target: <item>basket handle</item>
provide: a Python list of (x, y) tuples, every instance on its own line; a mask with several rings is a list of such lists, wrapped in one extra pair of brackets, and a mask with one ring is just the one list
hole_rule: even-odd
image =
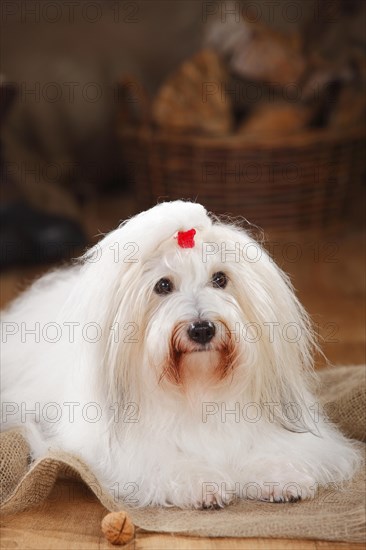
[(117, 93), (118, 115), (119, 126), (121, 130), (135, 128), (146, 128), (150, 126), (151, 120), (151, 100), (144, 86), (136, 79), (129, 75), (125, 75), (117, 84)]

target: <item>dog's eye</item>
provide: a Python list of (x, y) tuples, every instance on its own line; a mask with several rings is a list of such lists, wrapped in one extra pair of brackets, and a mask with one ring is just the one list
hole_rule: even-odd
[(221, 289), (225, 288), (228, 282), (228, 279), (225, 273), (223, 272), (216, 272), (212, 277), (212, 283), (214, 287), (223, 288)]
[(174, 288), (174, 286), (171, 280), (167, 278), (161, 278), (156, 284), (154, 288), (155, 293), (159, 294), (160, 295), (167, 294), (172, 292)]

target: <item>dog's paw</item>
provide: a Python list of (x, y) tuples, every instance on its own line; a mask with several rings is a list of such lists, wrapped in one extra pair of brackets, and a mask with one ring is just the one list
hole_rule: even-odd
[(312, 477), (306, 474), (298, 472), (291, 472), (282, 473), (274, 471), (272, 475), (267, 476), (268, 481), (262, 481), (253, 485), (247, 493), (247, 498), (274, 503), (293, 503), (301, 500), (313, 498), (315, 494), (316, 482)]
[(208, 492), (203, 489), (202, 494), (202, 498), (198, 498), (196, 508), (204, 510), (217, 510), (222, 508), (230, 504), (235, 500), (236, 496), (231, 493), (229, 494), (217, 485), (217, 490), (216, 488), (213, 492), (211, 488), (209, 492)]
[(294, 487), (291, 483), (291, 487), (283, 486), (271, 484), (268, 486), (262, 487), (261, 496), (260, 500), (267, 502), (278, 503), (283, 503), (288, 502), (292, 503), (300, 501), (303, 497), (301, 488), (297, 483)]
[(212, 495), (211, 496), (206, 498), (201, 501), (198, 501), (197, 506), (199, 508), (203, 510), (217, 510), (223, 507), (224, 506), (221, 502), (220, 504), (220, 499), (216, 498), (216, 496)]
[(173, 505), (182, 508), (187, 508), (201, 510), (215, 510), (223, 508), (233, 502), (238, 496), (236, 483), (228, 476), (224, 478), (223, 473), (212, 469), (203, 468), (201, 464), (181, 464), (179, 470), (171, 473), (163, 485), (165, 489), (163, 495), (164, 501), (169, 505)]

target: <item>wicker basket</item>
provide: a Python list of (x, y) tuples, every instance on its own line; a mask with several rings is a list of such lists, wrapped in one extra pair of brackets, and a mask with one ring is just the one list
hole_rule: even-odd
[(337, 134), (334, 130), (316, 130), (293, 136), (252, 140), (236, 135), (220, 138), (167, 135), (145, 127), (121, 131), (122, 153), (137, 192), (141, 209), (149, 207), (158, 201), (188, 198), (203, 203), (207, 209), (219, 214), (243, 216), (252, 223), (266, 229), (274, 229), (278, 231), (317, 230), (334, 227), (350, 216), (352, 202), (358, 201), (364, 172), (365, 130), (361, 127)]

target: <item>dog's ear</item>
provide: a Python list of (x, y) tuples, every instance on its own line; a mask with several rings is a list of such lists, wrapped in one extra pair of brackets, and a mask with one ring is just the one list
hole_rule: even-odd
[[(99, 326), (100, 338), (92, 350), (99, 363), (97, 375), (97, 389), (101, 402), (117, 403), (121, 404), (136, 400), (136, 397), (131, 397), (128, 392), (134, 385), (131, 380), (137, 370), (138, 360), (136, 354), (140, 348), (141, 334), (143, 327), (142, 310), (148, 299), (146, 289), (141, 287), (140, 274), (143, 264), (141, 259), (139, 243), (127, 222), (107, 235), (81, 258), (79, 276), (74, 283), (79, 287), (74, 289), (78, 308), (82, 313), (86, 323), (95, 323)], [(117, 424), (113, 424), (111, 428), (117, 428)]]
[[(316, 381), (313, 368), (314, 352), (317, 346), (309, 317), (296, 296), (289, 278), (275, 263), (261, 245), (253, 240), (242, 230), (228, 226), (222, 226), (223, 233), (228, 239), (228, 250), (232, 250), (235, 243), (240, 251), (239, 261), (229, 262), (233, 278), (235, 297), (238, 302), (247, 326), (241, 334), (240, 343), (242, 347), (243, 367), (249, 377), (250, 392), (251, 398), (263, 407), (278, 422), (288, 429), (295, 431), (316, 431), (309, 408), (311, 404), (310, 389)], [(251, 327), (255, 331), (254, 339), (250, 335)]]

